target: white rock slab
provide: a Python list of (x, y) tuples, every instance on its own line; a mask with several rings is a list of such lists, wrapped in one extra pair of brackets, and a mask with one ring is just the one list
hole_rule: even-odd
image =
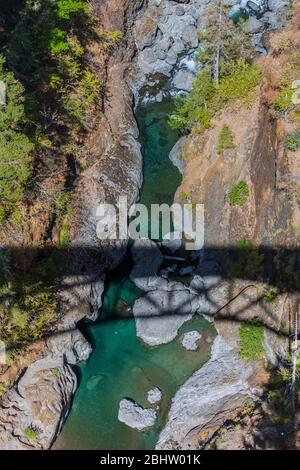
[(137, 430), (142, 431), (154, 425), (157, 417), (156, 411), (151, 408), (144, 408), (140, 406), (135, 402), (131, 400), (127, 399), (122, 399), (119, 404), (119, 410), (118, 417), (119, 421), (125, 424), (129, 427)]
[(186, 350), (191, 351), (196, 351), (198, 348), (198, 343), (197, 343), (201, 338), (202, 336), (198, 331), (194, 330), (195, 331), (191, 331), (184, 334), (182, 340), (182, 345)]
[(155, 387), (148, 392), (147, 399), (150, 404), (155, 404), (160, 402), (162, 398), (162, 394), (161, 390), (157, 387)]

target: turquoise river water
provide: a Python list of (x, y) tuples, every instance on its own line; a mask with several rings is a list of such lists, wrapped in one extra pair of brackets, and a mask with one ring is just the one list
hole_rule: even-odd
[[(182, 326), (176, 339), (168, 344), (153, 348), (147, 347), (136, 336), (135, 323), (130, 313), (130, 308), (143, 293), (127, 278), (130, 267), (130, 259), (125, 259), (121, 266), (109, 276), (105, 292), (103, 309), (99, 321), (95, 324), (84, 325), (84, 331), (93, 345), (93, 353), (89, 361), (80, 365), (79, 376), (79, 387), (75, 395), (72, 409), (60, 435), (52, 448), (57, 449), (103, 449), (108, 450), (121, 449), (153, 449), (166, 419), (172, 398), (178, 389), (194, 372), (209, 359), (211, 343), (215, 333), (213, 326), (202, 317), (196, 316), (189, 322)], [(174, 194), (181, 180), (181, 176), (168, 157), (170, 150), (178, 138), (177, 132), (171, 130), (167, 123), (167, 116), (171, 109), (170, 101), (161, 103), (150, 103), (140, 108), (137, 115), (140, 130), (144, 161), (144, 183), (141, 194), (141, 202), (148, 206), (152, 203), (172, 203)], [(155, 386), (161, 389), (163, 397), (155, 426), (144, 432), (135, 431), (118, 421), (118, 413), (119, 401), (123, 398), (131, 398), (141, 405), (147, 407), (147, 392)], [(183, 332), (197, 329), (202, 334), (199, 350), (195, 352), (188, 352), (181, 345), (180, 338)]]

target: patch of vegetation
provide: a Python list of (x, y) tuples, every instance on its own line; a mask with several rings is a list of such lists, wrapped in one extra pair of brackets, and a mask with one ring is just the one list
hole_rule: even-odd
[(4, 395), (10, 386), (12, 384), (8, 381), (4, 382), (0, 382), (0, 398)]
[(191, 195), (189, 193), (185, 192), (183, 192), (182, 195), (182, 199), (186, 201), (190, 201), (191, 199)]
[(278, 292), (276, 290), (272, 289), (271, 289), (266, 292), (265, 291), (264, 297), (265, 301), (269, 303), (273, 303), (276, 299), (278, 295)]
[(224, 150), (231, 149), (235, 148), (233, 134), (230, 128), (227, 124), (224, 124), (221, 129), (218, 139), (217, 148), (218, 153), (220, 153), (224, 151)]
[(15, 207), (22, 199), (26, 183), (30, 175), (30, 154), (34, 147), (33, 143), (27, 135), (25, 109), (24, 104), (25, 100), (24, 89), (20, 82), (16, 80), (13, 73), (5, 70), (5, 58), (0, 54), (0, 79), (5, 83), (6, 89), (6, 104), (0, 105), (0, 217), (3, 221), (6, 216), (12, 213)]
[(54, 206), (55, 212), (58, 217), (61, 217), (65, 215), (68, 211), (68, 207), (71, 201), (71, 194), (68, 192), (63, 191), (61, 192), (56, 194), (56, 196), (54, 202)]
[(228, 74), (221, 78), (219, 85), (217, 86), (209, 70), (203, 70), (197, 77), (190, 93), (187, 97), (179, 96), (175, 101), (175, 111), (169, 116), (169, 123), (171, 127), (177, 129), (181, 132), (190, 127), (194, 127), (195, 131), (201, 132), (210, 127), (212, 117), (226, 105), (232, 102), (239, 100), (247, 104), (251, 103), (252, 97), (252, 93), (255, 88), (261, 81), (261, 68), (255, 65), (247, 63), (243, 58), (237, 61), (228, 65)]
[(107, 34), (109, 39), (114, 42), (120, 42), (124, 40), (125, 39), (124, 36), (121, 31), (115, 30), (117, 31), (109, 31)]
[(60, 237), (60, 246), (63, 248), (67, 247), (70, 244), (71, 240), (69, 236), (70, 228), (70, 227), (67, 221), (65, 220), (64, 220), (61, 228)]
[(213, 5), (207, 9), (206, 18), (206, 28), (199, 35), (200, 46), (197, 52), (197, 60), (211, 72), (216, 82), (219, 83), (219, 78), (227, 74), (230, 63), (234, 62), (242, 58), (248, 63), (252, 62), (255, 52), (250, 35), (245, 34), (243, 30), (243, 21), (237, 21), (235, 24), (228, 16), (228, 8), (222, 4), (218, 4), (217, 8)]
[(296, 130), (291, 133), (287, 135), (286, 144), (288, 149), (291, 151), (295, 152), (299, 150), (300, 148), (300, 128), (297, 128)]
[(32, 441), (37, 440), (39, 436), (39, 432), (37, 428), (35, 426), (31, 425), (30, 425), (23, 430), (23, 434), (24, 438), (28, 440), (28, 441)]
[(52, 253), (38, 261), (36, 260), (25, 270), (16, 268), (11, 272), (7, 267), (9, 254), (5, 255), (5, 268), (0, 285), (0, 315), (1, 337), (11, 357), (15, 356), (13, 352), (25, 347), (33, 341), (44, 337), (55, 321), (58, 305), (55, 295), (55, 291), (56, 283), (60, 274), (59, 268), (61, 261), (61, 254), (57, 253)]
[(286, 86), (281, 89), (273, 101), (273, 107), (277, 110), (281, 112), (286, 112), (290, 110), (293, 104), (292, 101), (293, 94), (295, 93), (295, 90), (289, 86)]
[(9, 272), (8, 261), (8, 256), (6, 251), (4, 248), (0, 247), (0, 286), (5, 281), (8, 276)]
[(292, 421), (291, 405), (289, 397), (286, 393), (291, 381), (291, 373), (286, 369), (282, 369), (278, 370), (273, 370), (271, 374), (269, 385), (269, 389), (267, 398), (269, 406), (272, 411), (272, 418), (274, 422), (280, 424), (284, 424), (288, 423)]
[(249, 196), (249, 191), (248, 184), (244, 181), (240, 181), (237, 183), (229, 190), (227, 198), (230, 205), (235, 206), (241, 206), (245, 205)]
[(299, 272), (296, 267), (297, 265), (297, 252), (287, 252), (283, 249), (279, 249), (274, 256), (274, 263), (276, 279), (276, 284), (279, 290), (283, 291), (287, 291), (299, 288), (300, 277)]
[(236, 259), (231, 266), (230, 273), (233, 278), (241, 278), (246, 277), (249, 279), (255, 279), (262, 274), (264, 262), (265, 257), (253, 243), (247, 240), (243, 239), (237, 242), (236, 247)]
[(264, 335), (263, 327), (257, 318), (256, 319), (248, 320), (242, 323), (239, 330), (239, 340), (240, 354), (243, 359), (250, 361), (264, 357), (263, 337)]
[[(5, 103), (0, 106), (0, 223), (14, 214), (14, 223), (21, 225), (23, 212), (19, 209), (17, 215), (14, 209), (22, 203), (24, 192), (27, 187), (34, 187), (35, 182), (31, 177), (36, 167), (42, 168), (44, 160), (47, 160), (47, 172), (51, 171), (51, 165), (58, 164), (62, 167), (65, 163), (67, 143), (74, 142), (74, 133), (90, 131), (91, 114), (104, 94), (103, 86), (89, 60), (88, 47), (94, 40), (104, 49), (121, 40), (119, 31), (108, 34), (98, 30), (98, 24), (90, 3), (82, 0), (44, 0), (40, 2), (25, 0), (10, 5), (6, 2), (3, 12), (3, 22), (5, 26), (4, 45), (0, 59), (0, 78), (5, 90)], [(49, 153), (50, 147), (53, 158), (52, 163)]]

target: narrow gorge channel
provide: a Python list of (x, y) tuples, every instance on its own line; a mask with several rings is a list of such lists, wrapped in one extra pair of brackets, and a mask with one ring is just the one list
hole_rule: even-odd
[[(130, 308), (142, 293), (129, 279), (130, 259), (127, 258), (117, 270), (110, 275), (106, 288), (103, 308), (98, 323), (85, 326), (85, 331), (92, 343), (94, 351), (89, 361), (80, 366), (80, 381), (69, 417), (53, 448), (58, 449), (153, 449), (166, 419), (172, 398), (180, 386), (198, 369), (208, 360), (215, 333), (214, 327), (199, 314), (182, 326), (175, 340), (168, 344), (152, 348), (146, 346), (136, 335), (135, 320), (131, 317)], [(174, 194), (181, 181), (181, 175), (169, 159), (169, 153), (179, 135), (168, 126), (167, 119), (172, 103), (166, 100), (161, 103), (151, 102), (139, 107), (137, 114), (144, 160), (144, 181), (140, 201), (148, 206), (152, 203), (172, 203)], [(157, 386), (162, 392), (162, 400), (155, 426), (143, 432), (136, 431), (118, 421), (118, 411), (120, 399), (131, 398), (142, 406), (148, 407), (147, 392)], [(186, 351), (180, 341), (182, 334), (191, 330), (198, 330), (202, 335), (199, 351)]]

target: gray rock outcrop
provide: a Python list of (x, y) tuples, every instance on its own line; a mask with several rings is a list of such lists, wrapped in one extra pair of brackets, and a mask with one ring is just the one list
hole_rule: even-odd
[(184, 334), (181, 343), (182, 341), (182, 345), (186, 350), (191, 351), (196, 351), (198, 348), (198, 342), (201, 338), (202, 336), (198, 331), (194, 330), (195, 331), (191, 331)]
[(255, 375), (260, 370), (260, 364), (255, 362), (247, 363), (241, 359), (238, 353), (227, 345), (219, 335), (213, 345), (211, 359), (189, 379), (185, 383), (178, 391), (173, 399), (167, 422), (159, 437), (156, 449), (168, 450), (177, 449), (199, 449), (229, 417), (234, 418), (243, 408), (249, 400), (255, 400), (260, 396), (261, 390), (251, 385)]
[[(88, 359), (92, 349), (79, 330), (72, 330), (49, 337), (47, 341), (47, 356), (32, 363), (5, 396), (0, 408), (1, 417), (0, 424), (0, 449), (28, 449), (32, 448), (47, 449), (51, 446), (68, 414), (74, 392), (77, 386), (77, 378), (69, 364), (75, 364), (79, 361)], [(34, 435), (30, 440), (27, 431), (34, 430)]]
[(125, 424), (131, 428), (140, 431), (142, 431), (154, 425), (157, 417), (156, 411), (151, 408), (143, 408), (137, 404), (133, 401), (128, 399), (121, 399), (119, 406), (119, 410), (118, 417), (119, 421)]
[[(135, 41), (137, 49), (135, 69), (135, 81), (132, 85), (138, 102), (138, 90), (147, 84), (147, 91), (144, 98), (161, 100), (161, 91), (159, 85), (159, 80), (155, 79), (152, 92), (149, 77), (161, 76), (169, 82), (169, 89), (175, 92), (181, 91), (188, 92), (191, 88), (196, 74), (200, 67), (193, 53), (199, 45), (198, 34), (205, 26), (207, 13), (214, 4), (213, 0), (192, 0), (181, 2), (170, 0), (148, 0), (147, 7), (138, 14), (133, 28)], [(258, 51), (265, 52), (263, 41), (263, 34), (272, 29), (279, 28), (283, 25), (285, 20), (284, 9), (288, 3), (287, 0), (269, 0), (269, 10), (259, 19), (252, 16), (245, 22), (244, 27), (246, 33), (251, 35), (254, 43)], [(227, 5), (232, 6), (235, 1), (228, 1)]]
[(186, 322), (190, 320), (199, 307), (198, 299), (196, 295), (192, 294), (186, 289), (184, 290), (175, 290), (165, 291), (159, 290), (150, 292), (144, 297), (137, 300), (134, 305), (133, 312), (135, 318), (137, 335), (140, 338), (147, 344), (151, 346), (156, 346), (170, 342), (177, 336), (179, 328)]
[(151, 404), (156, 404), (160, 402), (162, 398), (162, 394), (161, 390), (157, 387), (155, 387), (149, 391), (147, 395), (147, 401)]

